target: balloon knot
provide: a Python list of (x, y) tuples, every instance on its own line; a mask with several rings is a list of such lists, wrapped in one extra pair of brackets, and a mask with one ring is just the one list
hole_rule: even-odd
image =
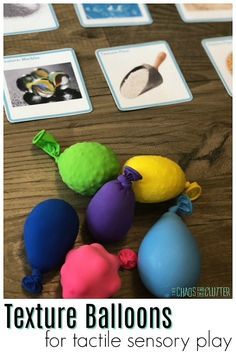
[(177, 204), (169, 209), (170, 212), (179, 213), (177, 214), (184, 215), (191, 215), (193, 210), (191, 199), (186, 195), (180, 195), (177, 200)]
[(138, 256), (137, 255), (133, 250), (129, 249), (122, 249), (118, 254), (119, 259), (121, 264), (121, 267), (128, 270), (130, 269), (134, 269), (137, 265)]
[(57, 161), (59, 156), (61, 152), (60, 151), (60, 146), (58, 142), (56, 140), (53, 135), (47, 132), (45, 131), (47, 130), (41, 130), (41, 131), (37, 133), (35, 137), (33, 138), (32, 143), (42, 150), (55, 159), (56, 163)]
[(130, 188), (133, 181), (136, 181), (142, 179), (142, 177), (137, 171), (130, 167), (125, 167), (124, 169), (124, 173), (118, 177), (118, 181), (122, 184), (122, 186), (126, 188)]
[(36, 294), (41, 293), (43, 287), (42, 284), (42, 275), (40, 271), (36, 269), (33, 269), (32, 271), (32, 275), (24, 277), (22, 281), (22, 287), (27, 291), (32, 294)]
[(187, 181), (185, 185), (185, 189), (184, 193), (193, 201), (197, 199), (201, 194), (202, 193), (202, 189), (200, 185), (196, 182), (193, 182), (191, 183)]

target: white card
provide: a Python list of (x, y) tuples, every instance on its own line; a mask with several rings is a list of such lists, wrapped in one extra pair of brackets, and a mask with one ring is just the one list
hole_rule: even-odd
[(218, 3), (187, 3), (185, 4), (177, 4), (176, 6), (181, 17), (184, 22), (223, 22), (232, 21), (232, 4)]
[(233, 51), (232, 44), (232, 36), (228, 37), (221, 37), (205, 39), (201, 42), (214, 67), (221, 79), (229, 95), (232, 96), (232, 74), (233, 58), (232, 49)]
[(105, 4), (87, 3), (85, 4), (75, 4), (75, 9), (80, 22), (83, 27), (95, 27), (124, 26), (141, 25), (150, 24), (153, 22), (150, 14), (146, 5), (142, 4), (118, 4), (114, 3), (110, 4)]
[(8, 56), (4, 57), (4, 104), (8, 120), (13, 123), (25, 121), (88, 113), (92, 111), (92, 107), (84, 82), (74, 50), (69, 48), (42, 52)]
[(53, 30), (58, 28), (59, 24), (52, 5), (48, 4), (39, 4), (29, 3), (27, 4), (19, 3), (17, 4), (4, 4), (4, 35), (12, 35), (36, 32)]
[(183, 76), (172, 52), (166, 40), (148, 43), (131, 45), (96, 50), (96, 55), (112, 94), (117, 106), (121, 110), (133, 110), (145, 108), (186, 102), (192, 100), (192, 94)]

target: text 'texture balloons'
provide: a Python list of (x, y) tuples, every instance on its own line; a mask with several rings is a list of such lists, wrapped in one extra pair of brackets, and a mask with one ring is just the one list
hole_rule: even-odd
[(83, 142), (74, 144), (62, 152), (59, 144), (52, 135), (43, 130), (42, 130), (33, 138), (33, 144), (37, 146), (54, 158), (58, 166), (59, 172), (64, 183), (71, 189), (83, 195), (90, 196), (94, 195), (97, 190), (106, 182), (115, 178), (120, 173), (120, 164), (115, 154), (112, 149), (102, 144), (95, 142)]
[(32, 275), (24, 277), (22, 281), (22, 285), (25, 290), (31, 293), (39, 294), (42, 290), (42, 275), (61, 266), (65, 259), (66, 254), (73, 246), (79, 230), (79, 219), (77, 214), (73, 207), (63, 200), (57, 199), (48, 199), (35, 206), (25, 221), (24, 230), (24, 240), (28, 263), (29, 263), (32, 269)]
[(129, 230), (133, 222), (135, 206), (135, 197), (132, 188), (132, 184), (143, 177), (132, 168), (126, 167), (122, 176), (121, 174), (116, 180), (107, 182), (94, 196), (89, 203), (86, 214), (88, 227), (95, 240), (101, 242), (114, 242), (123, 239)]
[(181, 288), (190, 288), (195, 286), (200, 276), (200, 255), (197, 243), (189, 229), (182, 220), (176, 213), (183, 215), (188, 215), (192, 214), (192, 207), (191, 200), (185, 195), (178, 197), (177, 205), (170, 208), (152, 227), (145, 236), (140, 246), (138, 254), (138, 268), (141, 279), (148, 290), (157, 297), (174, 297), (177, 293), (176, 291)]

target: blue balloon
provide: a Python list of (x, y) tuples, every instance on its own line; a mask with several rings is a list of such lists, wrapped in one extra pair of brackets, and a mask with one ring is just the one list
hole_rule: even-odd
[(42, 274), (57, 268), (63, 264), (67, 253), (73, 246), (77, 236), (79, 228), (79, 219), (77, 213), (72, 206), (63, 200), (57, 199), (49, 199), (38, 204), (31, 212), (26, 219), (24, 227), (24, 242), (28, 261), (32, 268), (32, 275), (24, 277), (22, 281), (22, 287), (30, 293), (40, 293), (42, 290)]
[(141, 279), (148, 290), (157, 297), (172, 297), (176, 295), (177, 288), (189, 288), (195, 286), (200, 276), (200, 255), (197, 243), (190, 231), (183, 221), (176, 213), (183, 214), (192, 214), (192, 202), (187, 196), (183, 195), (178, 198), (177, 205), (170, 208), (153, 226), (148, 232), (141, 243), (138, 254), (138, 268)]

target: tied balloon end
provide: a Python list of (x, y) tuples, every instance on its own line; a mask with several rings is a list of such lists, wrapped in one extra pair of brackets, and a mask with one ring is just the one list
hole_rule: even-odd
[(118, 177), (118, 181), (122, 184), (123, 187), (127, 187), (127, 188), (131, 187), (132, 183), (132, 182), (137, 181), (142, 179), (142, 177), (140, 173), (139, 173), (134, 169), (130, 167), (125, 167), (124, 170), (123, 174)]
[(186, 195), (180, 195), (177, 200), (177, 204), (169, 209), (169, 212), (177, 213), (181, 215), (192, 215), (192, 213), (193, 209), (191, 199)]
[(137, 256), (136, 252), (132, 250), (127, 248), (128, 249), (123, 249), (118, 253), (118, 257), (120, 261), (120, 264), (121, 268), (129, 270), (134, 269), (137, 265), (138, 256)]
[(37, 147), (41, 149), (50, 156), (54, 158), (56, 162), (60, 154), (60, 146), (58, 142), (56, 140), (51, 134), (46, 132), (46, 130), (41, 130), (40, 132), (36, 134), (32, 141), (32, 144), (37, 146)]
[(199, 198), (202, 192), (202, 189), (200, 185), (196, 182), (191, 182), (193, 183), (187, 182), (186, 181), (184, 193), (185, 194), (193, 201)]
[(29, 276), (25, 276), (22, 281), (22, 287), (28, 292), (32, 294), (37, 294), (41, 293), (43, 288), (42, 281), (42, 275), (40, 271), (36, 269), (33, 269), (32, 272), (33, 273)]

